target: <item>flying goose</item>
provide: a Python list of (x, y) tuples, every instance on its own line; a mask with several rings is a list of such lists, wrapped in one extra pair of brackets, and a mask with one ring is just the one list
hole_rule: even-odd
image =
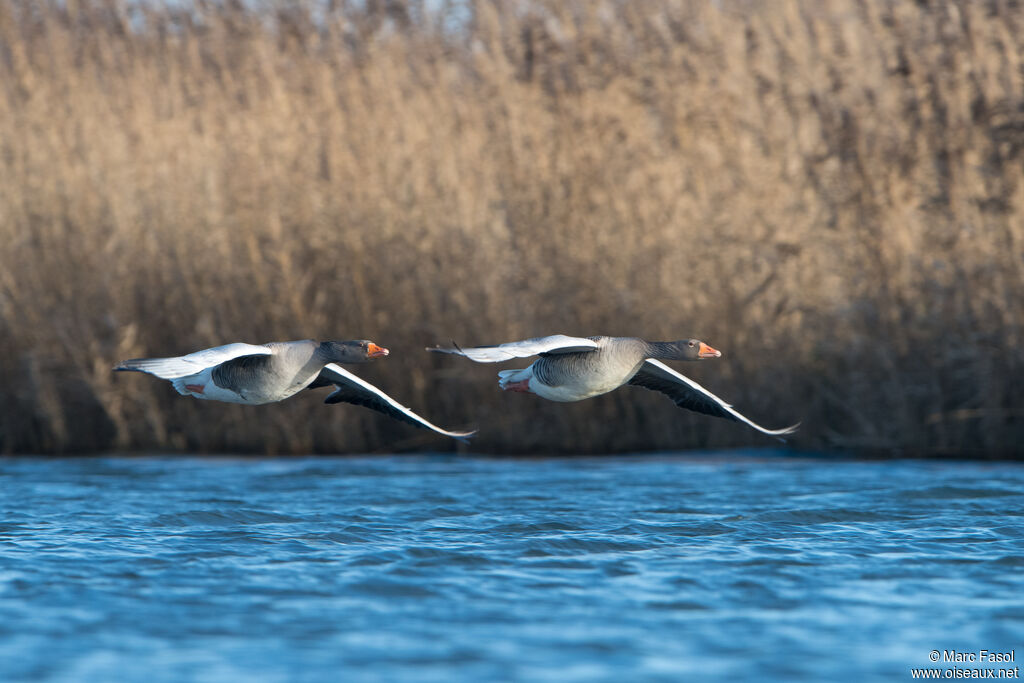
[(476, 432), (448, 431), (433, 424), (396, 401), (378, 388), (343, 369), (338, 363), (360, 363), (390, 354), (388, 350), (368, 340), (318, 342), (312, 340), (259, 344), (234, 343), (202, 350), (181, 357), (131, 359), (119, 363), (113, 370), (144, 372), (169, 381), (180, 394), (208, 400), (255, 405), (285, 400), (303, 389), (333, 385), (337, 388), (324, 401), (329, 404), (346, 402), (370, 408), (394, 418), (456, 439), (465, 440)]
[(800, 424), (776, 430), (767, 429), (753, 422), (699, 384), (665, 365), (661, 360), (697, 360), (720, 357), (721, 353), (700, 340), (692, 339), (667, 342), (651, 342), (640, 338), (599, 336), (583, 338), (560, 335), (554, 335), (488, 346), (461, 348), (429, 347), (428, 351), (461, 355), (480, 363), (494, 363), (537, 355), (541, 358), (527, 368), (499, 371), (499, 387), (506, 391), (533, 393), (550, 400), (562, 402), (578, 401), (609, 392), (627, 383), (667, 394), (679, 407), (744, 423), (769, 436), (780, 437), (794, 432)]

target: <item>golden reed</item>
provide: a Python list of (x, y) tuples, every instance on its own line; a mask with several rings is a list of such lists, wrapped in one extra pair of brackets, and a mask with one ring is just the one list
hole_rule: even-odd
[(391, 348), (393, 356), (359, 372), (441, 425), (483, 427), (473, 447), (494, 452), (592, 452), (770, 444), (742, 426), (683, 412), (655, 393), (627, 389), (579, 404), (559, 405), (497, 391), (494, 368), (428, 355), (422, 347), (440, 342), (489, 343), (544, 334), (638, 334), (654, 340), (698, 336), (725, 352), (722, 359), (683, 368), (763, 425), (804, 422), (796, 446), (892, 450), (903, 453), (1020, 453), (1024, 435), (1024, 18), (1013, 2), (883, 0), (466, 2), (246, 3), (0, 0), (0, 451), (63, 452), (105, 449), (288, 452), (354, 452), (452, 448), (450, 443), (358, 408), (326, 406), (312, 393), (257, 409), (181, 399), (163, 383), (110, 372), (116, 360), (145, 355), (176, 355), (219, 343), (304, 338), (369, 338)]

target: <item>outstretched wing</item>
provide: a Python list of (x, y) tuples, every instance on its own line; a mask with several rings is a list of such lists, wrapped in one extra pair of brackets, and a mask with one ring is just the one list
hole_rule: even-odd
[(271, 355), (272, 351), (266, 346), (241, 343), (233, 343), (202, 350), (180, 357), (132, 359), (123, 361), (114, 367), (114, 371), (138, 371), (148, 373), (163, 379), (171, 380), (191, 375), (222, 363), (242, 356)]
[(758, 425), (734, 409), (727, 403), (697, 383), (655, 359), (647, 359), (629, 383), (641, 387), (661, 392), (669, 396), (678, 406), (697, 412), (744, 423), (764, 434), (778, 438), (796, 431), (800, 423), (782, 429), (771, 430)]
[(348, 372), (337, 364), (332, 363), (326, 365), (310, 388), (332, 384), (336, 386), (336, 390), (326, 397), (325, 403), (331, 404), (345, 402), (363, 406), (380, 412), (394, 418), (421, 428), (429, 429), (446, 436), (465, 441), (477, 431), (449, 431), (437, 426), (423, 418), (395, 400), (373, 385)]
[(596, 341), (586, 338), (573, 337), (559, 334), (555, 335), (505, 343), (499, 345), (464, 348), (460, 348), (456, 344), (455, 348), (427, 347), (427, 351), (460, 355), (480, 363), (494, 363), (537, 355), (558, 354), (593, 351), (599, 347)]

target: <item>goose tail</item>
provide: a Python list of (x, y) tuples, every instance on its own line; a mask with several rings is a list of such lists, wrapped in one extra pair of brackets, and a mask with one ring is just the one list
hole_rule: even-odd
[(505, 389), (508, 384), (515, 383), (530, 379), (534, 375), (531, 367), (519, 369), (499, 371), (499, 387)]

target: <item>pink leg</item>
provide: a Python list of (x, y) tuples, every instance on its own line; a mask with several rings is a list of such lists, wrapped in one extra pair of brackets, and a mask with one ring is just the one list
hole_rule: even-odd
[(530, 393), (529, 384), (529, 380), (528, 379), (515, 382), (511, 382), (506, 384), (502, 387), (505, 391), (509, 391), (523, 393)]
[(201, 384), (186, 384), (185, 387), (188, 391), (199, 394), (204, 394), (205, 385)]

